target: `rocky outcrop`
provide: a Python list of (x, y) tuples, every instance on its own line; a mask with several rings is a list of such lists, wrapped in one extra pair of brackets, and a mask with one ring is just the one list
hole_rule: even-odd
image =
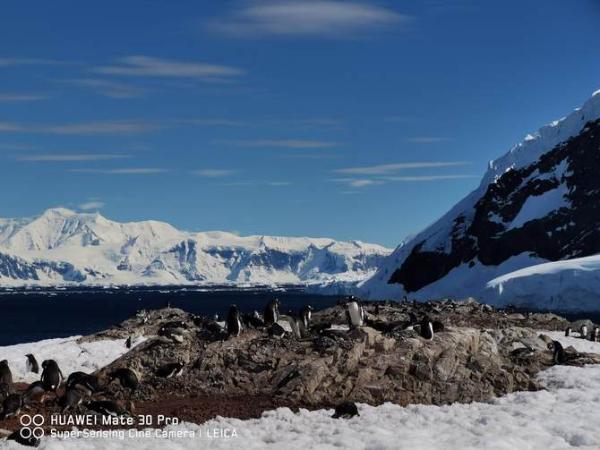
[[(141, 401), (151, 401), (167, 395), (184, 396), (210, 395), (259, 397), (270, 396), (279, 404), (313, 407), (335, 404), (347, 400), (376, 404), (392, 402), (404, 405), (414, 403), (437, 404), (478, 401), (519, 390), (536, 390), (542, 388), (534, 377), (540, 370), (553, 364), (547, 340), (540, 336), (540, 329), (564, 329), (568, 321), (551, 314), (524, 315), (497, 311), (472, 301), (417, 305), (394, 303), (368, 306), (368, 325), (358, 329), (346, 330), (343, 307), (336, 307), (315, 313), (313, 332), (301, 340), (287, 335), (282, 338), (270, 337), (263, 329), (248, 329), (239, 336), (227, 339), (210, 320), (194, 317), (174, 308), (151, 312), (143, 325), (138, 318), (127, 321), (118, 327), (85, 339), (121, 337), (136, 333), (148, 336), (159, 333), (164, 335), (146, 341), (100, 372), (101, 377), (116, 367), (130, 367), (142, 375), (142, 386), (136, 396)], [(406, 327), (412, 314), (426, 314), (445, 325), (445, 330), (436, 334), (431, 341), (421, 338), (415, 330)], [(182, 377), (166, 380), (155, 376), (156, 369), (163, 364), (177, 361), (186, 364)], [(568, 349), (569, 363), (600, 362), (599, 355), (582, 355)], [(166, 336), (159, 328), (178, 324), (175, 331)], [(116, 396), (126, 395), (112, 384)]]

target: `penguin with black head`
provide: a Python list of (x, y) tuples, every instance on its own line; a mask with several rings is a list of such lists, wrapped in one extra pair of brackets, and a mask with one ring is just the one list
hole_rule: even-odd
[(8, 360), (3, 360), (1, 361), (0, 362), (0, 384), (12, 385), (13, 381), (12, 377), (12, 373), (8, 364)]
[(43, 372), (42, 370), (41, 380), (46, 391), (53, 391), (57, 396), (57, 391), (61, 384), (64, 379), (64, 376), (55, 360), (50, 359), (42, 362)]
[(26, 363), (26, 367), (29, 372), (35, 373), (39, 373), (39, 366), (37, 361), (34, 355), (32, 354), (29, 354), (25, 355), (27, 360)]
[(309, 305), (306, 305), (301, 309), (300, 314), (300, 319), (303, 325), (305, 330), (309, 330), (311, 325), (313, 308)]
[(566, 361), (566, 355), (564, 351), (564, 349), (562, 345), (559, 341), (553, 341), (547, 345), (549, 350), (553, 351), (553, 363), (556, 364), (564, 364)]
[(280, 315), (279, 310), (280, 304), (279, 300), (276, 298), (268, 302), (265, 308), (264, 315), (264, 321), (267, 326), (271, 325), (275, 323), (279, 320)]
[(242, 326), (241, 322), (239, 308), (235, 305), (231, 305), (228, 313), (227, 320), (227, 331), (229, 337), (235, 337), (239, 336), (242, 330)]
[(365, 317), (364, 310), (362, 306), (358, 300), (353, 296), (349, 296), (345, 304), (345, 308), (346, 318), (350, 329), (360, 328), (364, 325)]
[(421, 321), (420, 324), (420, 336), (425, 339), (428, 340), (432, 340), (434, 336), (434, 330), (433, 323), (429, 318), (428, 316), (424, 316)]

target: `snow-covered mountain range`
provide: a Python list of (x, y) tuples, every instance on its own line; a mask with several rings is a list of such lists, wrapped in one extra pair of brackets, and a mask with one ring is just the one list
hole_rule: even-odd
[(581, 107), (565, 118), (554, 122), (527, 137), (498, 160), (492, 161), (478, 188), (469, 194), (440, 219), (399, 247), (385, 260), (375, 275), (359, 286), (363, 295), (376, 298), (407, 296), (418, 299), (471, 296), (498, 305), (510, 303), (521, 306), (565, 310), (600, 310), (600, 256), (592, 256), (600, 254), (600, 90)]
[(320, 238), (255, 236), (243, 237), (224, 232), (207, 232), (195, 233), (180, 231), (166, 223), (154, 221), (121, 223), (109, 220), (98, 214), (83, 214), (60, 208), (46, 210), (41, 216), (31, 219), (0, 219), (0, 286), (81, 284), (120, 285), (155, 284), (225, 284), (240, 285), (265, 284), (270, 285), (314, 283), (335, 280), (347, 281), (363, 279), (373, 274), (379, 264), (392, 251), (381, 246), (357, 241), (343, 242)]

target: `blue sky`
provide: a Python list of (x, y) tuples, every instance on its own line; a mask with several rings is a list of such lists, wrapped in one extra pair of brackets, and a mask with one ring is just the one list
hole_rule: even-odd
[(593, 1), (374, 1), (163, 1), (91, 2), (6, 0), (0, 8), (0, 217), (33, 216), (54, 205), (96, 212), (118, 221), (158, 219), (187, 230), (227, 230), (247, 234), (305, 235), (364, 240), (395, 247), (406, 235), (419, 231), (477, 186), (489, 160), (500, 156), (529, 131), (566, 114), (600, 88), (600, 5)]

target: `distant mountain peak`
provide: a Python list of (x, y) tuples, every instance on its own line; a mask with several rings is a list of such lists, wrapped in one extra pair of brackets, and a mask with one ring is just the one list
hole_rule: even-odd
[[(50, 208), (34, 219), (0, 219), (0, 285), (81, 283), (86, 284), (267, 284), (271, 285), (316, 283), (329, 280), (361, 280), (372, 274), (383, 257), (392, 251), (374, 244), (361, 244), (319, 238), (258, 236), (239, 236), (233, 233), (214, 231), (193, 233), (179, 230), (164, 222), (150, 220), (124, 223), (109, 220), (97, 213), (80, 213), (64, 208)], [(318, 249), (320, 257), (316, 259), (314, 249)]]

